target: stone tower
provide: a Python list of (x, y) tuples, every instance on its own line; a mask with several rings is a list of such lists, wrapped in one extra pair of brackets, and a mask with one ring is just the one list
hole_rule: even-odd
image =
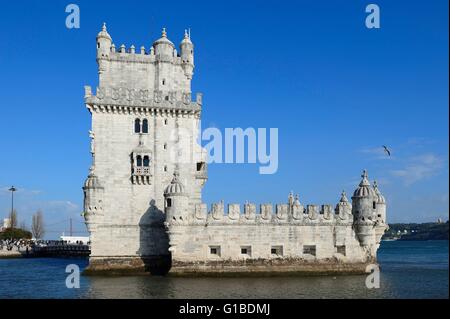
[(375, 181), (373, 189), (369, 183), (367, 171), (364, 170), (361, 181), (358, 187), (354, 192), (352, 199), (352, 213), (354, 217), (354, 228), (361, 245), (368, 253), (369, 258), (375, 258), (377, 249), (378, 249), (382, 236), (387, 227), (385, 222), (386, 216), (386, 206), (384, 198), (378, 189)]
[(116, 48), (105, 24), (96, 38), (96, 45), (99, 81), (95, 94), (89, 86), (85, 86), (85, 103), (92, 116), (91, 141), (92, 164), (89, 176), (83, 188), (85, 197), (84, 214), (91, 237), (91, 247), (90, 270), (107, 263), (115, 264), (118, 269), (130, 264), (146, 266), (148, 260), (157, 260), (168, 255), (168, 239), (164, 227), (165, 188), (171, 181), (176, 167), (176, 174), (185, 189), (185, 209), (194, 209), (195, 205), (201, 203), (201, 190), (207, 178), (206, 157), (201, 147), (196, 143), (202, 106), (202, 96), (199, 92), (192, 101), (191, 83), (194, 67), (194, 46), (187, 31), (181, 41), (179, 54), (163, 28), (160, 38), (153, 43), (148, 51), (143, 45), (138, 51), (133, 45), (127, 48), (123, 44)]

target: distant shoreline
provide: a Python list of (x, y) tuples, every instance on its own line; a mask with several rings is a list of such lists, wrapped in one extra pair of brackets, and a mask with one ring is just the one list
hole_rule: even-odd
[(414, 223), (403, 223), (389, 224), (389, 228), (382, 238), (382, 240), (416, 241), (441, 240), (449, 240), (449, 223), (448, 221), (444, 223), (424, 223), (420, 224)]

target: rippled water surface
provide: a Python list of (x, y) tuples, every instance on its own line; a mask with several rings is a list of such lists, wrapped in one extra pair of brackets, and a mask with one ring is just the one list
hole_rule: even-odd
[(448, 298), (448, 241), (425, 241), (407, 242), (395, 241), (393, 242), (383, 242), (378, 257), (381, 267), (381, 281), (379, 289), (367, 289), (365, 285), (365, 276), (326, 276), (239, 278), (184, 278), (143, 276), (123, 277), (81, 277), (79, 289), (66, 289), (66, 265), (75, 263), (82, 269), (87, 266), (87, 260), (39, 258), (33, 259), (0, 259), (0, 298)]

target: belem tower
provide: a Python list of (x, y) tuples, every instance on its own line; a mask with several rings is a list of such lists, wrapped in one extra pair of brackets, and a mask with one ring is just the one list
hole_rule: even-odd
[[(194, 101), (190, 83), (194, 73), (194, 46), (187, 31), (177, 50), (163, 29), (161, 37), (148, 48), (116, 47), (104, 24), (96, 39), (99, 82), (95, 95), (90, 86), (85, 86), (85, 104), (92, 117), (91, 140), (92, 165), (84, 187), (84, 216), (91, 240), (91, 252), (87, 273), (105, 272), (112, 273), (137, 272), (186, 274), (275, 273), (364, 273), (368, 264), (376, 263), (376, 255), (382, 235), (387, 228), (385, 199), (374, 182), (371, 187), (366, 170), (362, 175), (362, 180), (354, 192), (350, 202), (343, 191), (337, 205), (304, 205), (297, 195), (289, 194), (286, 204), (260, 204), (258, 212), (255, 204), (246, 202), (241, 212), (241, 204), (229, 204), (226, 209), (223, 201), (213, 204), (209, 212), (206, 204), (202, 203), (201, 193), (208, 176), (206, 152), (197, 142), (202, 108), (202, 94), (196, 93)], [(177, 152), (185, 152), (192, 161), (178, 162), (173, 160), (174, 147)], [(189, 141), (184, 145), (180, 140)]]

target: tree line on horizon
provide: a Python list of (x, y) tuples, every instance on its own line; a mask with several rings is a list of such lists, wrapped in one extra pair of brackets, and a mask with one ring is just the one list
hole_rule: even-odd
[(33, 238), (38, 240), (43, 238), (45, 234), (45, 230), (43, 213), (40, 209), (34, 214), (32, 216), (31, 225), (31, 229), (27, 228), (25, 221), (22, 221), (18, 227), (18, 213), (14, 208), (9, 215), (9, 227), (4, 230), (0, 233), (0, 239), (29, 239)]

